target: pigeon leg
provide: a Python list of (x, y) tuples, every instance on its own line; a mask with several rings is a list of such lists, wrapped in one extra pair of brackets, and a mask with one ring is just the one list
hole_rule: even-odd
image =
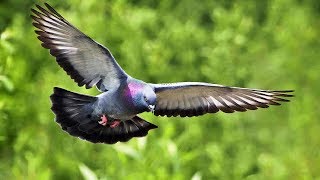
[(113, 128), (117, 127), (120, 123), (122, 121), (118, 120), (114, 120), (110, 125), (111, 128)]
[(98, 123), (104, 126), (106, 126), (106, 125), (108, 121), (107, 117), (103, 114), (101, 118), (100, 117), (101, 121), (98, 121)]

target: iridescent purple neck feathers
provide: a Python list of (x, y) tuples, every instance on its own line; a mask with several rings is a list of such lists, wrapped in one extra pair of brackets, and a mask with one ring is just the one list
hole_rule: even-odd
[(128, 86), (124, 89), (124, 96), (131, 97), (135, 97), (139, 95), (139, 93), (141, 94), (144, 88), (144, 84), (137, 82), (130, 82), (126, 85)]

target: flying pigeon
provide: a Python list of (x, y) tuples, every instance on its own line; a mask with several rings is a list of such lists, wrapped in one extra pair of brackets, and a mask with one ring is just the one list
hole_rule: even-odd
[(165, 116), (169, 117), (174, 116), (186, 117), (197, 116), (209, 113), (215, 113), (220, 110), (226, 113), (231, 113), (238, 111), (254, 110), (258, 108), (266, 108), (270, 105), (280, 105), (280, 102), (285, 102), (289, 101), (283, 97), (292, 97), (291, 90), (283, 90), (279, 91), (252, 89), (226, 86), (201, 82), (183, 82), (164, 84), (151, 84), (134, 78), (127, 74), (119, 65), (109, 50), (83, 33), (65, 19), (49, 5), (45, 3), (46, 9), (36, 4), (37, 10), (31, 9), (32, 13), (33, 25), (37, 28), (35, 32), (42, 43), (42, 46), (50, 50), (50, 54), (55, 57), (57, 62), (76, 83), (80, 86), (85, 86), (87, 89), (96, 86), (101, 93), (95, 97), (76, 93), (56, 87), (54, 87), (54, 93), (50, 96), (52, 103), (52, 110), (56, 116), (55, 120), (61, 127), (65, 131), (71, 135), (95, 143), (102, 143), (113, 144), (117, 142), (125, 142), (134, 137), (142, 137), (147, 135), (149, 130), (157, 128), (157, 126), (140, 118), (138, 115), (143, 112), (151, 112), (157, 116)]

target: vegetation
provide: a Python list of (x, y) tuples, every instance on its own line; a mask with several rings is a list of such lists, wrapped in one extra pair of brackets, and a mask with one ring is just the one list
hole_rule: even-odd
[(121, 65), (130, 75), (148, 82), (203, 81), (233, 86), (240, 86), (265, 89), (295, 89), (295, 98), (281, 106), (242, 113), (226, 114), (220, 113), (191, 118), (179, 118), (155, 117), (149, 113), (141, 115), (160, 127), (156, 130), (151, 131), (147, 137), (133, 139), (127, 143), (119, 143), (115, 145), (92, 144), (70, 136), (63, 132), (53, 119), (49, 97), (55, 85), (74, 91), (94, 95), (99, 94), (96, 89), (87, 90), (76, 85), (57, 64), (46, 49), (41, 47), (31, 23), (30, 10), (37, 3), (43, 5), (43, 1), (7, 0), (0, 3), (0, 179), (146, 179), (311, 179), (320, 178), (320, 111), (318, 103), (320, 88), (319, 80), (320, 64), (320, 1), (314, 0), (229, 1), (219, 0), (205, 0), (201, 1), (185, 0), (142, 0), (96, 1), (92, 0), (48, 1), (52, 6), (73, 24), (91, 37), (108, 47)]

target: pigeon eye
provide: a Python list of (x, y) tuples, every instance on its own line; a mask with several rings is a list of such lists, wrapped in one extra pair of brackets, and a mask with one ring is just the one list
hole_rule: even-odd
[(148, 100), (146, 96), (144, 96), (144, 99), (147, 103), (148, 101)]

